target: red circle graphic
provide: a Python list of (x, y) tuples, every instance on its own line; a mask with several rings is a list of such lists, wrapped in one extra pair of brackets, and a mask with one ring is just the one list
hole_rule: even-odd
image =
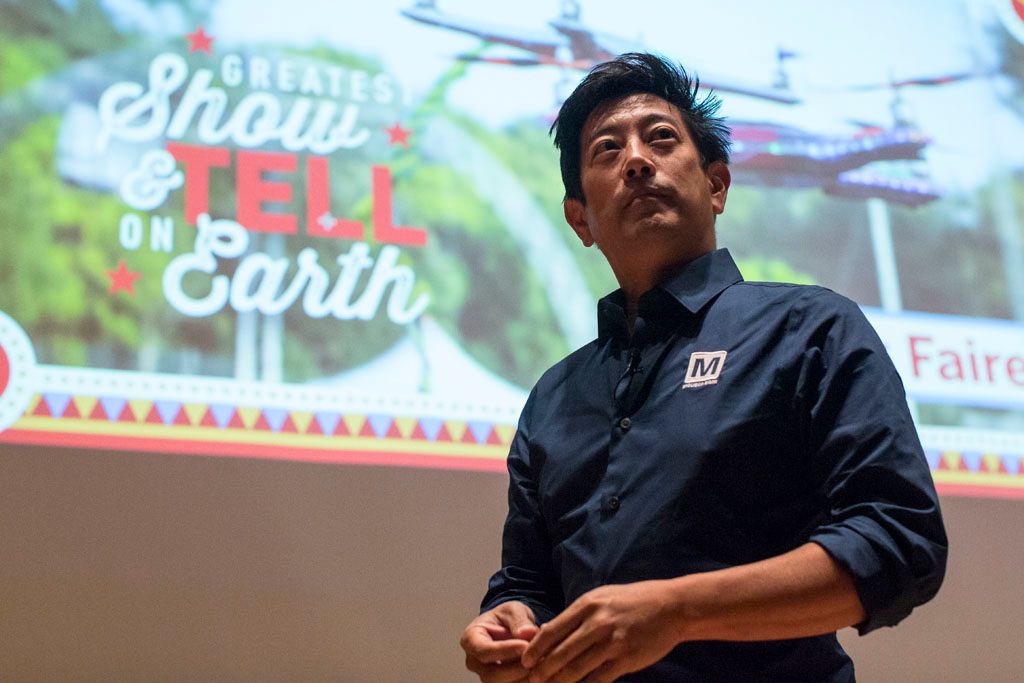
[(7, 388), (10, 376), (10, 363), (5, 349), (0, 345), (0, 395), (1, 397)]
[(1012, 6), (1020, 20), (1024, 23), (1024, 0), (1012, 0)]

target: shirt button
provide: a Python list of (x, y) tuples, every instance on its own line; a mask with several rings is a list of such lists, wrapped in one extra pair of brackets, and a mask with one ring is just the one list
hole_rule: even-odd
[(623, 430), (628, 430), (631, 426), (631, 419), (628, 417), (623, 417), (619, 422), (619, 427)]
[(614, 496), (609, 499), (608, 504), (608, 508), (613, 512), (618, 510), (620, 506), (620, 499)]

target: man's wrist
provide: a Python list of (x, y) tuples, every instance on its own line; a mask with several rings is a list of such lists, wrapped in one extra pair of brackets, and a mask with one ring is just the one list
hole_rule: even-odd
[(708, 639), (704, 634), (711, 608), (714, 604), (714, 573), (700, 573), (666, 580), (666, 602), (668, 615), (671, 620), (671, 632), (675, 634), (678, 643), (689, 641)]

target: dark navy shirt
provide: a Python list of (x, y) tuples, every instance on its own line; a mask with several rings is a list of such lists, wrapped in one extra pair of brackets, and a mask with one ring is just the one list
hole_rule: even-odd
[[(482, 610), (512, 599), (525, 602), (543, 623), (594, 587), (710, 571), (774, 557), (810, 541), (820, 545), (851, 574), (867, 616), (859, 632), (895, 624), (936, 593), (944, 575), (947, 543), (934, 487), (907, 405), (902, 384), (877, 335), (854, 303), (824, 287), (744, 282), (726, 249), (693, 260), (681, 273), (641, 296), (633, 334), (629, 335), (621, 290), (599, 302), (599, 337), (545, 372), (527, 400), (509, 456), (509, 513), (504, 527), (502, 567), (491, 579)], [(683, 643), (655, 666), (622, 679), (632, 681), (853, 681), (853, 666), (833, 634), (815, 637), (751, 643), (706, 641)]]

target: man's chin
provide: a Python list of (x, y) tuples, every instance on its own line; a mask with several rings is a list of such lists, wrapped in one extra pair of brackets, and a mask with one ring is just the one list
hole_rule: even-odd
[(641, 234), (653, 231), (672, 230), (678, 227), (678, 221), (676, 216), (670, 212), (658, 211), (652, 211), (637, 217), (633, 223), (636, 234)]

